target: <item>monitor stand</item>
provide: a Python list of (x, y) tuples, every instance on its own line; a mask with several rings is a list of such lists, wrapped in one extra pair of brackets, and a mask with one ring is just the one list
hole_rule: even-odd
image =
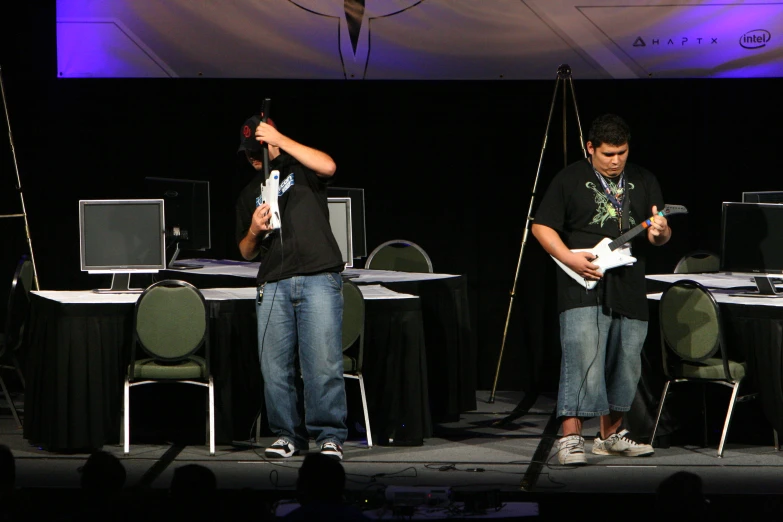
[(107, 294), (136, 293), (141, 293), (145, 290), (140, 288), (134, 289), (130, 288), (130, 273), (112, 273), (112, 281), (111, 288), (107, 289), (95, 289), (92, 291), (96, 293)]
[(203, 265), (191, 264), (176, 263), (177, 258), (181, 251), (179, 245), (179, 241), (177, 241), (176, 246), (175, 252), (168, 264), (167, 268), (172, 269), (185, 270), (203, 268)]
[(732, 294), (729, 296), (738, 297), (753, 297), (776, 298), (783, 298), (783, 292), (778, 292), (773, 281), (773, 278), (767, 275), (757, 275), (753, 277), (758, 290)]

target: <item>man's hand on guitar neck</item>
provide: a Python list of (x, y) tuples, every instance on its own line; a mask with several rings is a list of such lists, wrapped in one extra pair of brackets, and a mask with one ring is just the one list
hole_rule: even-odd
[(671, 229), (669, 228), (667, 219), (664, 215), (659, 215), (657, 207), (653, 204), (652, 211), (652, 216), (650, 219), (650, 225), (647, 230), (648, 241), (655, 246), (660, 246), (668, 242), (671, 237)]

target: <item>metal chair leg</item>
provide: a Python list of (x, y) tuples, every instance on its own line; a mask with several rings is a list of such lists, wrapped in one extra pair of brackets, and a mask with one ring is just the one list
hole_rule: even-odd
[(130, 441), (129, 432), (130, 428), (129, 423), (129, 394), (130, 386), (129, 379), (126, 375), (124, 386), (124, 413), (123, 417), (124, 419), (124, 454), (127, 455), (129, 454), (129, 439)]
[(778, 435), (778, 433), (776, 429), (773, 429), (774, 446), (777, 451), (780, 451), (780, 445)]
[(731, 418), (738, 393), (740, 385), (737, 381), (733, 386), (732, 395), (724, 425), (723, 431), (718, 449), (718, 458), (722, 458), (723, 454), (723, 449), (725, 441), (730, 425)]
[(214, 404), (214, 387), (213, 378), (210, 374), (208, 388), (209, 396), (209, 453), (212, 457), (215, 455), (215, 427)]
[(358, 377), (363, 405), (363, 406), (368, 447), (369, 449), (373, 446), (371, 430), (369, 414), (367, 404), (366, 393), (362, 374), (359, 372)]
[(660, 418), (663, 410), (664, 404), (668, 391), (671, 381), (666, 381), (661, 397), (654, 427), (650, 440), (650, 445), (654, 444), (655, 437), (657, 430)]

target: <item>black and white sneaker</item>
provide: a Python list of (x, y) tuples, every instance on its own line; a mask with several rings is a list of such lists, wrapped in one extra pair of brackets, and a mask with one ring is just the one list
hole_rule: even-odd
[(264, 453), (267, 458), (288, 458), (299, 454), (299, 450), (295, 448), (293, 444), (284, 439), (281, 438), (277, 440), (270, 446), (266, 448)]
[(343, 456), (343, 452), (341, 446), (335, 442), (331, 441), (324, 443), (321, 447), (320, 455), (321, 454), (337, 460), (342, 460)]

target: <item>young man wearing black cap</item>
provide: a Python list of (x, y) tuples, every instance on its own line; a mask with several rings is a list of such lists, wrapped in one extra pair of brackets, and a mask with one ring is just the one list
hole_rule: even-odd
[[(253, 116), (242, 126), (240, 150), (258, 173), (241, 192), (236, 205), (236, 239), (242, 256), (248, 260), (259, 259), (257, 312), (259, 357), (264, 383), (265, 402), (269, 424), (278, 439), (264, 451), (268, 458), (287, 458), (309, 448), (309, 437), (314, 438), (322, 454), (342, 460), (342, 445), (347, 435), (342, 352), (342, 272), (344, 263), (329, 223), (326, 183), (335, 173), (336, 165), (330, 155), (299, 143), (280, 133), (271, 119), (266, 123)], [(273, 229), (269, 204), (261, 201), (261, 186), (265, 179), (262, 147), (267, 147), (270, 172), (279, 171), (278, 201), (280, 229)], [(304, 388), (305, 423), (303, 428), (297, 402), (295, 351), (297, 347)]]

